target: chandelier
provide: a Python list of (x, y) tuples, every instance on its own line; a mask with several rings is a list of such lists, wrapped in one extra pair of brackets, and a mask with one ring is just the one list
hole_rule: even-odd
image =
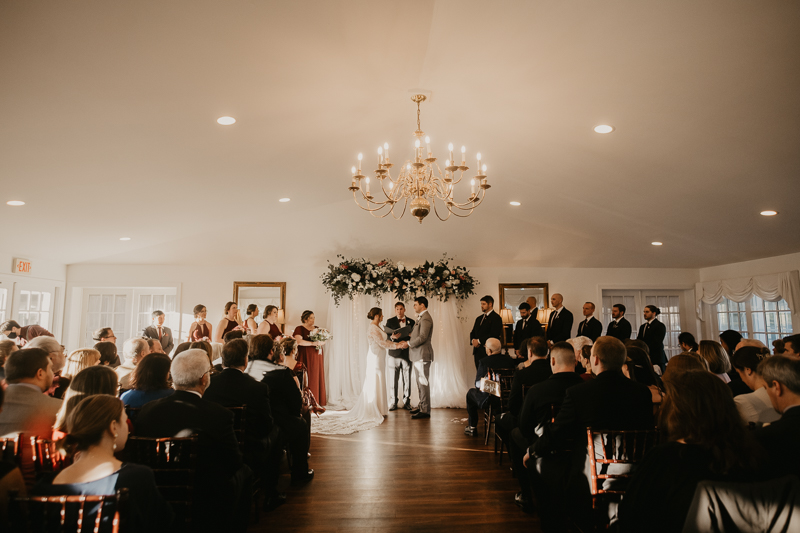
[[(432, 155), (430, 140), (420, 128), (420, 104), (427, 99), (425, 95), (417, 94), (410, 99), (417, 104), (417, 129), (413, 135), (416, 139), (413, 160), (407, 160), (401, 167), (396, 179), (392, 178), (388, 142), (377, 150), (377, 167), (372, 189), (383, 196), (377, 200), (370, 190), (370, 177), (363, 175), (361, 166), (364, 154), (358, 153), (358, 167), (352, 167), (352, 179), (350, 189), (357, 205), (377, 218), (384, 218), (390, 214), (397, 220), (403, 217), (410, 201), (410, 213), (421, 222), (432, 210), (441, 221), (449, 219), (451, 215), (464, 218), (469, 216), (477, 206), (481, 204), (490, 185), (487, 182), (486, 165), (481, 165), (481, 153), (477, 153), (477, 174), (470, 179), (470, 195), (466, 201), (460, 203), (455, 200), (455, 186), (462, 182), (465, 172), (470, 169), (466, 165), (466, 148), (461, 146), (461, 163), (457, 165), (453, 155), (453, 143), (449, 144), (449, 159), (445, 161), (444, 173)], [(423, 138), (426, 145), (427, 157), (423, 157)]]

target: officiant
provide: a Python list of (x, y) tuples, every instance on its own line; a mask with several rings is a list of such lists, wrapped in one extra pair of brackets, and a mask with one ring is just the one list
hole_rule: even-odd
[[(398, 381), (401, 374), (403, 379), (403, 408), (410, 411), (411, 407), (410, 399), (411, 393), (411, 365), (409, 359), (409, 348), (399, 350), (388, 350), (387, 364), (388, 370), (389, 402), (389, 410), (394, 412), (398, 407)], [(397, 302), (395, 306), (396, 316), (388, 319), (386, 325), (386, 330), (401, 330), (401, 332), (391, 334), (390, 337), (394, 342), (408, 341), (410, 337), (410, 332), (416, 322), (405, 316), (405, 305), (401, 302)]]

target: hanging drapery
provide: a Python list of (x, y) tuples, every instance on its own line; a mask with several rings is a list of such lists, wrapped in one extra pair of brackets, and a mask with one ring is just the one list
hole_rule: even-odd
[(742, 302), (755, 295), (767, 301), (785, 300), (793, 314), (800, 316), (800, 272), (794, 271), (726, 280), (700, 282), (696, 284), (696, 309), (698, 318), (702, 319), (702, 303), (714, 305), (726, 298), (736, 302)]

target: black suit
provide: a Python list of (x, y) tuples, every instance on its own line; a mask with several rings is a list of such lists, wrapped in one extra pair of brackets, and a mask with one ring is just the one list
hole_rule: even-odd
[(638, 340), (643, 340), (648, 346), (650, 359), (654, 365), (659, 365), (663, 372), (666, 364), (666, 360), (663, 343), (666, 335), (666, 326), (656, 318), (649, 324), (646, 322), (640, 326), (637, 337)]
[[(410, 403), (411, 391), (411, 365), (409, 359), (409, 348), (401, 350), (388, 350), (389, 360), (387, 358), (389, 390), (390, 392), (389, 405), (392, 406), (396, 404), (398, 399), (398, 382), (401, 373), (403, 377), (403, 404)], [(387, 327), (393, 329), (399, 329), (401, 326), (399, 318), (395, 316), (388, 319), (386, 323)], [(415, 321), (406, 316), (404, 327), (413, 326)], [(395, 342), (401, 342), (411, 340), (409, 335), (395, 339), (391, 339)]]
[(797, 453), (797, 448), (800, 443), (800, 406), (796, 406), (785, 411), (781, 418), (767, 426), (757, 429), (754, 433), (756, 438), (769, 453), (769, 475), (777, 477), (787, 474), (793, 474), (800, 477), (800, 457)]
[(550, 316), (548, 322), (548, 327), (546, 333), (547, 340), (554, 343), (568, 340), (571, 336), (573, 321), (573, 316), (571, 312), (563, 307), (557, 315), (555, 311), (553, 311)]
[(623, 342), (631, 338), (632, 328), (631, 324), (623, 316), (617, 321), (612, 320), (609, 324), (605, 335), (614, 337)]
[(539, 336), (544, 337), (544, 331), (538, 320), (534, 316), (530, 316), (526, 319), (522, 319), (518, 321), (514, 329), (513, 340), (515, 351), (520, 358), (527, 358), (527, 346), (523, 346), (524, 341), (533, 337)]
[(485, 344), (488, 338), (496, 338), (502, 342), (503, 336), (503, 326), (501, 316), (491, 309), (487, 314), (483, 314), (477, 317), (470, 333), (470, 343), (475, 339), (479, 340), (479, 345), (473, 348), (473, 355), (476, 368), (477, 369), (481, 360), (486, 357), (486, 351)]
[(530, 387), (548, 379), (552, 374), (550, 358), (534, 359), (528, 367), (524, 367), (516, 372), (512, 381), (511, 389), (508, 402), (508, 409), (511, 414), (518, 417), (523, 404), (523, 386)]
[(587, 323), (585, 319), (579, 323), (578, 328), (577, 336), (584, 336), (590, 338), (594, 342), (602, 333), (602, 325), (600, 321), (593, 317)]
[(471, 388), (467, 394), (467, 407), (469, 422), (469, 426), (476, 427), (478, 418), (477, 414), (477, 410), (483, 408), (490, 399), (496, 397), (481, 391), (477, 388), (481, 379), (486, 376), (490, 369), (510, 369), (515, 367), (517, 362), (509, 356), (497, 353), (493, 355), (482, 358), (479, 363), (475, 381), (476, 388)]
[(301, 414), (303, 402), (301, 393), (296, 382), (292, 371), (285, 366), (267, 363), (268, 370), (264, 374), (262, 382), (269, 386), (273, 419), (288, 442), (288, 446), (292, 456), (292, 475), (302, 477), (308, 472), (308, 452), (310, 444), (309, 426)]

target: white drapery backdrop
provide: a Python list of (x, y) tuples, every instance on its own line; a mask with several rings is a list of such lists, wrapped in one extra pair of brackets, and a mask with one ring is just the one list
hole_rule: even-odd
[[(384, 320), (394, 316), (394, 298), (388, 293), (379, 298), (366, 295), (355, 295), (353, 299), (342, 299), (338, 307), (331, 296), (328, 310), (329, 324), (328, 328), (334, 336), (325, 348), (325, 370), (328, 407), (334, 410), (352, 408), (360, 395), (365, 376), (366, 358), (368, 350), (367, 331), (370, 321), (366, 318), (370, 307), (377, 306), (383, 308)], [(429, 311), (434, 321), (433, 339), (434, 361), (430, 369), (431, 402), (432, 408), (451, 407), (466, 407), (466, 394), (474, 377), (474, 363), (466, 341), (461, 333), (462, 329), (457, 314), (457, 302), (452, 298), (446, 302), (431, 298)], [(418, 394), (412, 369), (411, 404), (418, 404)], [(410, 302), (406, 302), (407, 315), (417, 319)], [(387, 388), (392, 386), (384, 369), (387, 380)]]
[(800, 311), (800, 272), (795, 271), (725, 280), (701, 282), (696, 284), (696, 297), (697, 317), (704, 320), (702, 304), (714, 305), (726, 298), (736, 302), (742, 302), (755, 295), (767, 301), (777, 301), (783, 298), (787, 303), (793, 315), (798, 315)]

